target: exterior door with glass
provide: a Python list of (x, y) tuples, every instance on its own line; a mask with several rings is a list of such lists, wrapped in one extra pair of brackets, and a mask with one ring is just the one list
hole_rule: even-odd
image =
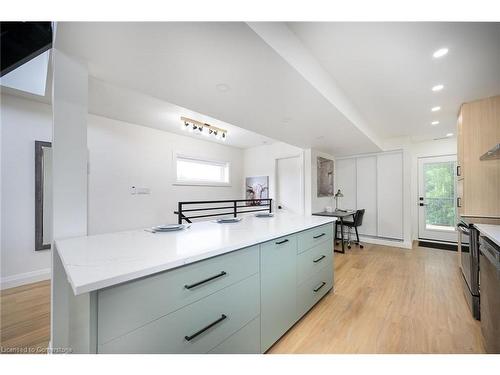
[(419, 239), (444, 242), (457, 242), (456, 223), (456, 185), (455, 181), (456, 155), (447, 155), (449, 156), (428, 157), (418, 158), (418, 188), (419, 192), (418, 196), (419, 224)]

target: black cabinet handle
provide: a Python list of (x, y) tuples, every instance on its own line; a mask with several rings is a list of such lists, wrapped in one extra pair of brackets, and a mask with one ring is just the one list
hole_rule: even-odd
[(276, 242), (276, 244), (282, 244), (285, 243), (290, 241), (287, 239), (284, 240)]
[(320, 286), (316, 287), (314, 290), (314, 292), (317, 292), (321, 289), (326, 285), (326, 282), (322, 282)]
[(322, 233), (316, 236), (313, 236), (314, 240), (315, 239), (319, 238), (325, 235), (325, 233)]
[(457, 207), (460, 208), (461, 208), (461, 198), (459, 197), (457, 197)]
[(312, 261), (315, 263), (317, 263), (324, 259), (324, 258), (327, 256), (323, 255), (318, 258)]
[(456, 174), (459, 178), (461, 175), (461, 166), (459, 165), (457, 165), (456, 170)]
[(227, 316), (223, 314), (222, 314), (220, 318), (201, 329), (195, 333), (189, 336), (185, 336), (185, 338), (188, 342), (189, 341), (193, 339), (204, 332), (221, 322), (227, 318)]
[(187, 283), (184, 287), (187, 289), (190, 289), (218, 278), (226, 275), (227, 273), (224, 271), (223, 271), (218, 274), (208, 278), (200, 281), (193, 284), (187, 285)]

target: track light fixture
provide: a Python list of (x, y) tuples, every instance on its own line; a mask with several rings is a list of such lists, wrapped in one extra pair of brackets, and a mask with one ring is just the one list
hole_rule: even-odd
[(184, 117), (181, 117), (181, 121), (183, 121), (184, 126), (182, 126), (182, 129), (187, 130), (192, 132), (198, 130), (197, 134), (203, 134), (208, 136), (212, 136), (218, 139), (225, 141), (227, 138), (227, 130), (216, 127), (211, 125), (207, 123), (203, 123), (199, 121)]

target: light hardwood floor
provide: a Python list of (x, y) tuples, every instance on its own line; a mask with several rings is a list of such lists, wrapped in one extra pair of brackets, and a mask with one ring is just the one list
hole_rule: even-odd
[(32, 350), (31, 354), (41, 353), (45, 353), (49, 342), (50, 332), (50, 281), (43, 281), (36, 283), (27, 285), (2, 291), (0, 301), (1, 316), (0, 325), (0, 332), (2, 352), (6, 354), (6, 348), (13, 348), (22, 351), (28, 349)]
[[(461, 288), (456, 252), (415, 247), (412, 251), (376, 245), (366, 245), (363, 250), (355, 248), (348, 250), (346, 255), (335, 253), (335, 293), (330, 292), (279, 341), (267, 353), (484, 353), (479, 324), (470, 314)], [(49, 338), (50, 283), (48, 281), (11, 289), (1, 292), (1, 347), (17, 347), (46, 348)]]
[(327, 295), (283, 337), (270, 349), (269, 353), (484, 353), (484, 348), (479, 324), (471, 315), (462, 292), (456, 252), (416, 247), (410, 250), (367, 244), (363, 250), (354, 248), (345, 255), (335, 253), (335, 292)]

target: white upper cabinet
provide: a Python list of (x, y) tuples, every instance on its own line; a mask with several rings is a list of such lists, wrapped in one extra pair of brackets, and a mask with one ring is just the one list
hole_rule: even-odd
[(336, 161), (336, 189), (340, 189), (344, 197), (339, 199), (339, 208), (344, 209), (356, 209), (356, 160), (350, 158), (348, 159), (340, 159)]
[(386, 153), (377, 155), (377, 211), (378, 215), (377, 226), (377, 235), (380, 237), (403, 240), (403, 154), (399, 152), (397, 153)]
[(375, 236), (377, 235), (377, 156), (369, 156), (365, 157), (360, 157), (356, 159), (357, 199), (357, 209), (365, 209), (362, 226), (358, 228), (360, 234)]

